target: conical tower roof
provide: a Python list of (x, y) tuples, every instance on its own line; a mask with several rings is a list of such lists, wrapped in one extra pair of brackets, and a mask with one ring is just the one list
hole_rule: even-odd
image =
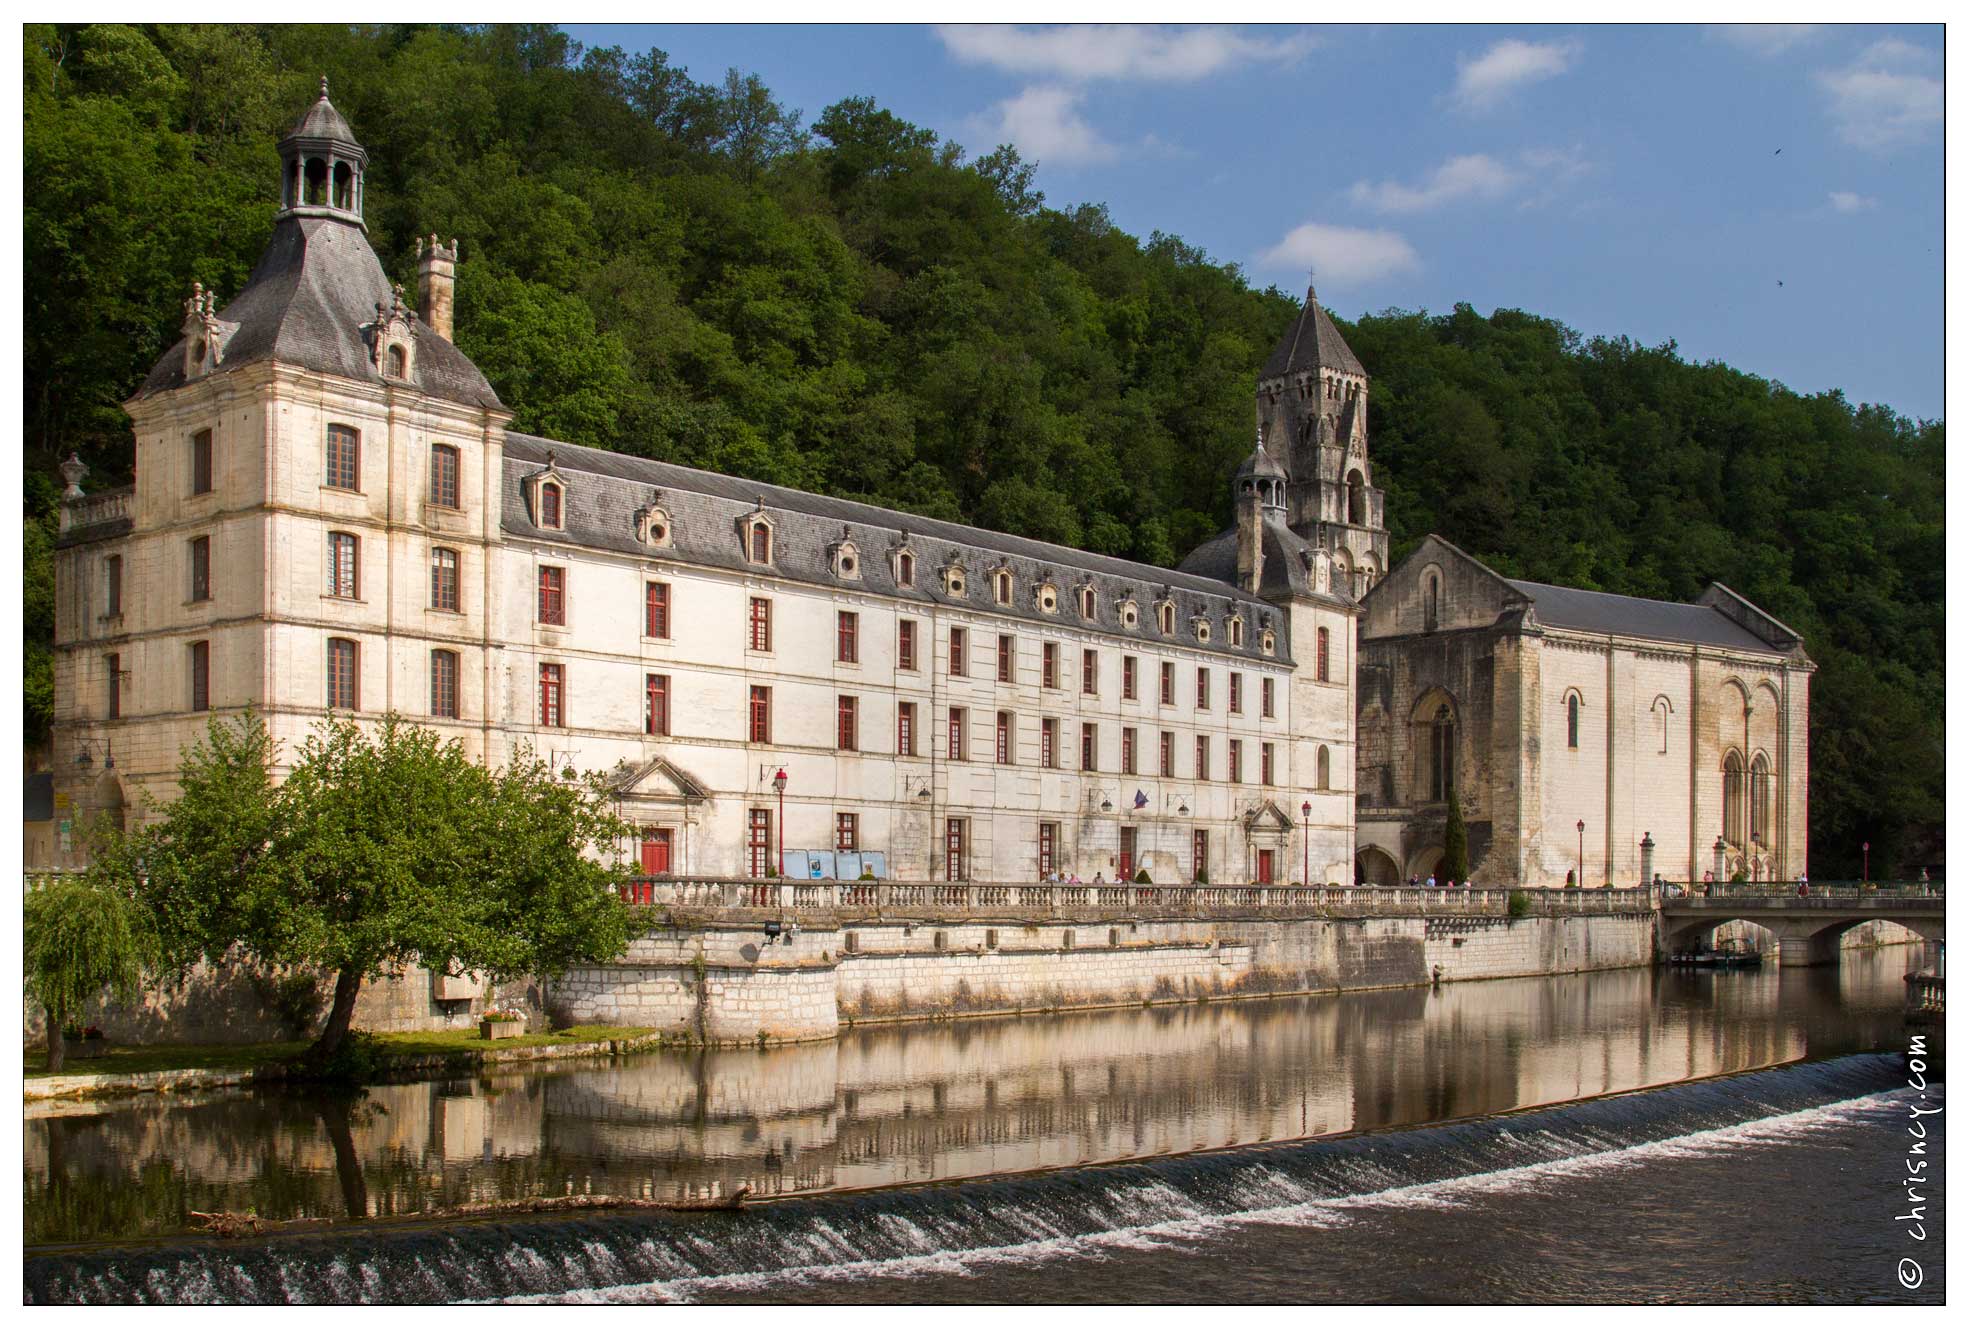
[(1319, 304), (1314, 289), (1309, 286), (1305, 304), (1299, 316), (1274, 348), (1260, 374), (1261, 379), (1285, 377), (1295, 373), (1325, 369), (1366, 377), (1366, 371), (1329, 316)]
[(321, 81), (320, 95), (297, 123), (283, 143), (301, 139), (345, 144), (360, 151), (360, 145), (355, 138), (348, 122), (329, 100), (327, 81), (325, 75)]

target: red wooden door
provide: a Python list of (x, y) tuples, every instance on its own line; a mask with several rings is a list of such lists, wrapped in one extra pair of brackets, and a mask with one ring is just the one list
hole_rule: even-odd
[(643, 874), (647, 876), (667, 875), (671, 872), (672, 832), (670, 828), (651, 828), (644, 831), (641, 846), (641, 866)]
[(1271, 885), (1274, 881), (1274, 851), (1270, 849), (1258, 849), (1257, 882), (1261, 885)]

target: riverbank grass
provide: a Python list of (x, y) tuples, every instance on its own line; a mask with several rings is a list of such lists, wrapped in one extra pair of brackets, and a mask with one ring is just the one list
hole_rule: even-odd
[[(86, 1060), (70, 1059), (64, 1074), (109, 1075), (188, 1070), (239, 1071), (273, 1066), (299, 1058), (311, 1044), (298, 1041), (231, 1045), (195, 1044), (112, 1045), (100, 1057)], [(393, 1060), (474, 1051), (496, 1061), (515, 1051), (572, 1044), (637, 1039), (656, 1032), (651, 1027), (584, 1025), (493, 1042), (482, 1039), (476, 1028), (428, 1032), (383, 1033), (372, 1035), (377, 1049)], [(47, 1076), (45, 1045), (25, 1049), (24, 1072), (29, 1079)]]

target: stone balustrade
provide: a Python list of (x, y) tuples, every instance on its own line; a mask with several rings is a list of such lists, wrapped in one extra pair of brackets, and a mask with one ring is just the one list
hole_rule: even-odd
[(127, 486), (115, 489), (106, 490), (77, 499), (66, 501), (61, 505), (58, 530), (62, 533), (128, 519), (132, 516), (134, 487)]
[[(794, 881), (638, 877), (624, 887), (624, 897), (634, 903), (702, 913), (815, 912), (868, 917), (1128, 916), (1200, 917), (1205, 916), (1358, 917), (1508, 916), (1512, 889), (1314, 885), (1193, 885), (851, 881)], [(1533, 916), (1598, 915), (1646, 912), (1655, 904), (1645, 888), (1574, 890), (1523, 889)]]

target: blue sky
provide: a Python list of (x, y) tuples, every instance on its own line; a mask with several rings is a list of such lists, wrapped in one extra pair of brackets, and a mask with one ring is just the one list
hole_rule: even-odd
[(1683, 26), (1003, 27), (570, 25), (584, 44), (663, 49), (702, 82), (732, 67), (755, 74), (810, 123), (831, 102), (859, 94), (980, 154), (1009, 141), (1035, 163), (1050, 206), (1102, 201), (1127, 231), (1175, 233), (1252, 277), (1297, 293), (1315, 268), (1322, 301), (1345, 317), (1385, 308), (1516, 307), (1557, 318), (1582, 332), (1675, 342), (1688, 360), (1718, 359), (1807, 393), (1831, 388), (1926, 419), (1943, 414), (1943, 276), (1942, 35), (1939, 26)]

